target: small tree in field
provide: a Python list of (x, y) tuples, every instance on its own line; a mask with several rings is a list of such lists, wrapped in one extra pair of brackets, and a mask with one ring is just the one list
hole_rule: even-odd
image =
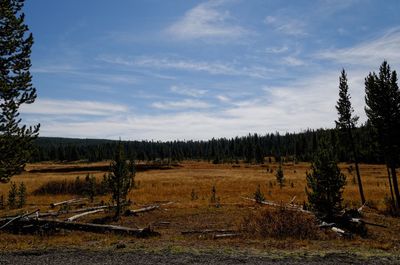
[(17, 207), (20, 208), (24, 207), (26, 203), (26, 187), (24, 183), (22, 182), (21, 182), (18, 188), (18, 193), (17, 191), (18, 198)]
[(285, 180), (284, 175), (283, 169), (282, 168), (282, 164), (280, 163), (278, 168), (276, 172), (276, 179), (281, 189), (283, 188)]
[(265, 201), (265, 197), (261, 190), (260, 183), (257, 187), (257, 188), (254, 194), (254, 198), (257, 203), (263, 203), (261, 202)]
[(116, 205), (115, 215), (114, 217), (116, 220), (120, 217), (123, 207), (126, 202), (127, 195), (133, 186), (133, 182), (135, 171), (131, 168), (129, 163), (126, 159), (122, 144), (123, 143), (119, 142), (117, 149), (115, 153), (114, 160), (111, 164), (110, 168), (110, 172), (108, 176), (108, 181), (112, 194), (112, 198)]
[(325, 140), (324, 140), (319, 143), (319, 148), (312, 164), (311, 173), (306, 173), (307, 185), (306, 191), (309, 204), (312, 210), (315, 211), (318, 217), (324, 220), (331, 220), (343, 209), (342, 204), (342, 195), (344, 186), (346, 182), (345, 176), (341, 173), (333, 154), (332, 146)]
[(11, 209), (16, 207), (17, 193), (17, 187), (15, 183), (16, 182), (11, 182), (11, 183), (8, 195), (8, 205), (10, 209)]

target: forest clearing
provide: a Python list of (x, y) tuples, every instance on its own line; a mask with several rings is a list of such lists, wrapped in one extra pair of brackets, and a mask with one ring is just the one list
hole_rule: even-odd
[[(43, 235), (17, 235), (1, 232), (1, 250), (38, 250), (52, 248), (76, 247), (93, 250), (123, 248), (133, 249), (142, 248), (149, 250), (172, 248), (181, 249), (208, 249), (219, 248), (264, 251), (286, 251), (323, 253), (333, 251), (346, 251), (350, 249), (355, 253), (363, 253), (367, 252), (371, 254), (386, 253), (398, 254), (400, 247), (400, 225), (397, 219), (383, 215), (385, 204), (382, 198), (388, 192), (385, 165), (375, 165), (361, 164), (360, 168), (363, 177), (367, 204), (363, 210), (364, 220), (387, 227), (368, 226), (368, 233), (366, 237), (355, 236), (350, 239), (344, 239), (332, 233), (317, 231), (320, 235), (314, 239), (297, 239), (285, 235), (284, 239), (258, 237), (241, 231), (245, 218), (263, 208), (276, 208), (259, 204), (242, 198), (247, 197), (253, 198), (258, 184), (267, 201), (285, 204), (290, 202), (301, 205), (307, 200), (305, 191), (306, 181), (306, 173), (310, 168), (310, 163), (284, 163), (285, 184), (282, 188), (277, 184), (275, 174), (279, 163), (253, 164), (213, 164), (205, 162), (186, 161), (167, 169), (155, 169), (137, 172), (135, 179), (136, 188), (131, 190), (128, 197), (132, 203), (127, 209), (140, 209), (147, 206), (158, 205), (155, 210), (127, 216), (123, 215), (120, 220), (111, 224), (132, 228), (149, 227), (160, 235), (143, 239), (129, 236), (62, 230), (49, 237), (44, 230)], [(49, 205), (53, 203), (81, 197), (73, 194), (45, 195), (33, 195), (34, 191), (51, 181), (75, 181), (78, 175), (83, 180), (88, 173), (100, 181), (105, 172), (99, 171), (86, 171), (91, 168), (106, 167), (110, 162), (86, 163), (42, 163), (28, 164), (25, 171), (12, 180), (18, 184), (23, 181), (27, 187), (27, 203), (24, 208), (12, 210), (0, 210), (1, 216), (14, 215), (38, 209), (43, 213), (57, 210)], [(341, 163), (340, 167), (347, 177), (347, 183), (344, 190), (344, 205), (348, 208), (360, 208), (359, 197), (353, 171), (349, 170), (349, 164)], [(111, 202), (110, 195), (94, 196), (92, 203), (88, 200), (65, 209), (72, 211), (56, 217), (62, 220), (75, 215), (74, 209), (94, 206)], [(103, 211), (83, 217), (79, 222), (95, 222), (110, 214)], [(10, 184), (2, 184), (0, 188), (0, 194), (7, 194)], [(50, 169), (57, 170), (70, 168), (70, 172), (49, 173)], [(215, 197), (213, 202), (212, 191), (215, 186)], [(236, 234), (224, 238), (223, 234)]]

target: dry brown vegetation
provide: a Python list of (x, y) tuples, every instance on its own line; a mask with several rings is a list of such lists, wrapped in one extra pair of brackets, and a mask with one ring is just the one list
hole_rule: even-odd
[[(149, 225), (162, 234), (158, 238), (140, 239), (111, 235), (106, 235), (78, 232), (66, 232), (50, 236), (0, 234), (0, 250), (7, 250), (71, 246), (77, 246), (89, 248), (101, 248), (112, 247), (121, 240), (133, 248), (192, 247), (211, 247), (271, 249), (293, 249), (322, 251), (356, 249), (361, 251), (382, 250), (398, 253), (400, 246), (400, 220), (385, 216), (379, 212), (384, 209), (384, 196), (390, 192), (387, 185), (386, 168), (382, 165), (360, 165), (366, 197), (371, 207), (366, 209), (366, 219), (385, 225), (389, 228), (369, 227), (369, 236), (365, 238), (357, 238), (346, 240), (323, 236), (291, 238), (285, 236), (285, 241), (271, 237), (242, 237), (214, 240), (212, 236), (200, 234), (186, 235), (180, 233), (185, 230), (224, 229), (238, 230), (245, 219), (259, 213), (264, 207), (242, 199), (241, 196), (252, 196), (259, 184), (266, 199), (281, 203), (287, 203), (296, 195), (296, 203), (301, 204), (306, 201), (305, 186), (305, 176), (310, 167), (309, 163), (284, 164), (285, 186), (281, 189), (276, 182), (275, 172), (278, 166), (276, 163), (261, 165), (238, 165), (224, 164), (216, 165), (204, 162), (183, 162), (181, 166), (166, 170), (153, 170), (137, 173), (136, 180), (137, 188), (132, 190), (129, 197), (133, 202), (131, 209), (164, 202), (174, 202), (154, 211), (136, 216), (125, 216), (117, 223), (129, 227), (145, 227)], [(41, 163), (26, 166), (27, 171), (13, 178), (16, 183), (25, 182), (28, 192), (27, 205), (24, 209), (14, 210), (0, 210), (0, 216), (10, 215), (37, 207), (44, 211), (48, 211), (50, 203), (70, 199), (71, 194), (33, 196), (32, 192), (47, 182), (57, 180), (75, 180), (77, 176), (84, 178), (87, 173), (93, 174), (100, 182), (105, 172), (95, 171), (91, 172), (81, 171), (62, 173), (33, 173), (28, 171), (34, 169), (59, 167), (88, 167), (86, 163), (64, 165), (64, 164)], [(347, 183), (344, 193), (345, 204), (349, 206), (360, 206), (357, 185), (347, 169), (349, 164), (340, 164), (341, 169), (347, 176)], [(210, 203), (212, 185), (216, 188), (217, 203)], [(0, 194), (7, 195), (9, 184), (0, 184)], [(100, 220), (102, 213), (86, 217), (86, 221)], [(95, 198), (95, 203), (102, 201), (109, 202), (110, 196), (99, 196)], [(96, 165), (108, 165), (107, 161)]]

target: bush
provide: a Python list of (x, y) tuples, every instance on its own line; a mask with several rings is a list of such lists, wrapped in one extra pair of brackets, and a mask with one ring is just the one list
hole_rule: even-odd
[(104, 195), (109, 193), (108, 185), (105, 182), (108, 180), (104, 179), (100, 182), (96, 180), (94, 176), (88, 176), (82, 181), (79, 176), (75, 180), (71, 181), (63, 180), (56, 180), (50, 181), (44, 184), (35, 190), (33, 191), (33, 195), (49, 195), (66, 194), (87, 196), (92, 197), (96, 195)]
[(317, 239), (320, 237), (321, 233), (317, 225), (317, 221), (315, 217), (304, 213), (291, 210), (281, 207), (282, 208), (274, 209), (266, 208), (258, 212), (250, 214), (250, 215), (244, 218), (241, 224), (241, 230), (250, 237), (283, 239), (289, 238), (300, 239)]
[(17, 187), (15, 182), (11, 182), (11, 183), (8, 195), (8, 205), (10, 209), (12, 209), (16, 207), (17, 199)]
[(263, 203), (261, 202), (265, 201), (265, 197), (261, 190), (260, 185), (258, 185), (256, 190), (254, 194), (254, 198), (257, 203)]

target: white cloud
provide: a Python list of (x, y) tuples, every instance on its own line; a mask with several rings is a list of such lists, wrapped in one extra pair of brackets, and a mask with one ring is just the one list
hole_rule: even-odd
[(191, 88), (183, 86), (179, 86), (175, 85), (170, 87), (171, 92), (181, 95), (193, 97), (200, 97), (206, 94), (207, 92), (207, 90)]
[[(304, 130), (308, 128), (333, 127), (334, 121), (337, 117), (335, 107), (338, 95), (338, 79), (341, 69), (337, 71), (331, 71), (310, 76), (282, 86), (268, 86), (254, 98), (241, 98), (233, 99), (221, 94), (215, 97), (222, 102), (230, 102), (217, 111), (206, 101), (188, 99), (180, 101), (162, 101), (153, 103), (152, 107), (163, 111), (158, 114), (151, 115), (138, 112), (130, 112), (126, 107), (107, 103), (91, 103), (68, 101), (57, 101), (49, 100), (53, 103), (48, 107), (38, 101), (30, 106), (41, 105), (41, 110), (30, 112), (41, 114), (27, 116), (31, 124), (42, 123), (41, 136), (57, 136), (90, 138), (133, 139), (137, 140), (144, 139), (166, 140), (181, 139), (209, 139), (213, 137), (233, 137), (255, 132), (262, 134), (277, 131), (283, 133)], [(364, 106), (363, 72), (353, 71), (348, 72), (350, 90), (353, 105), (357, 115), (361, 116), (361, 121), (365, 121)], [(77, 119), (60, 119), (58, 115), (68, 115)], [(88, 114), (97, 116), (84, 117)]]
[(395, 28), (388, 31), (380, 37), (366, 41), (353, 47), (340, 49), (333, 49), (320, 52), (315, 55), (317, 58), (331, 60), (341, 63), (356, 65), (360, 65), (377, 68), (378, 65), (382, 63), (382, 61), (386, 59), (391, 63), (400, 64), (400, 28)]
[(133, 64), (138, 66), (145, 67), (163, 69), (175, 69), (185, 71), (193, 71), (204, 72), (215, 75), (247, 76), (257, 78), (269, 78), (274, 70), (269, 69), (262, 66), (257, 66), (241, 67), (235, 64), (230, 63), (198, 61), (177, 59), (161, 58), (146, 57), (142, 57), (134, 60)]
[(178, 101), (174, 101), (156, 102), (152, 103), (152, 107), (159, 109), (172, 110), (177, 109), (181, 110), (184, 109), (188, 110), (193, 109), (202, 109), (209, 108), (210, 104), (204, 101), (188, 99), (184, 99), (186, 100)]
[(266, 52), (269, 53), (279, 54), (282, 53), (287, 52), (289, 49), (290, 48), (286, 45), (284, 45), (280, 47), (272, 47), (266, 48)]
[(287, 56), (283, 58), (283, 63), (290, 66), (302, 66), (307, 64), (302, 60), (298, 58), (291, 56)]
[(124, 105), (108, 103), (92, 101), (61, 100), (51, 99), (37, 99), (34, 104), (26, 104), (21, 107), (21, 112), (27, 114), (52, 115), (86, 115), (103, 116), (107, 116), (113, 113), (123, 113), (128, 111), (128, 108)]
[(288, 35), (297, 36), (303, 36), (307, 35), (306, 30), (306, 24), (302, 21), (286, 17), (268, 16), (267, 16), (264, 21), (267, 24), (273, 27), (275, 31)]
[(173, 24), (167, 29), (167, 33), (171, 34), (175, 37), (181, 39), (199, 39), (206, 38), (204, 39), (216, 38), (220, 39), (231, 38), (238, 38), (249, 33), (243, 27), (230, 24), (231, 16), (229, 12), (219, 10), (222, 5), (225, 1), (218, 0), (214, 1), (209, 1), (198, 5), (186, 12), (184, 16)]
[(231, 101), (230, 98), (226, 97), (228, 96), (221, 95), (217, 95), (216, 97), (219, 101), (224, 102), (230, 102)]

